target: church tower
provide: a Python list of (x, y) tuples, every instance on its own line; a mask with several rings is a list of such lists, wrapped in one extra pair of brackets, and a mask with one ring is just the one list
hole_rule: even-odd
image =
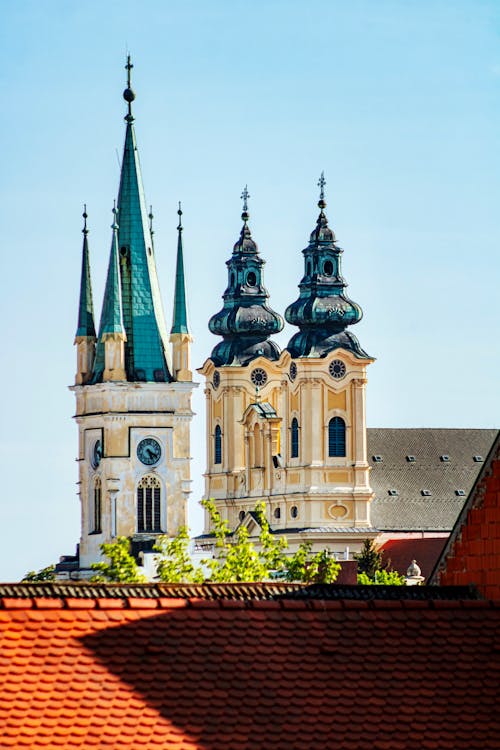
[[(263, 268), (265, 262), (261, 257), (249, 227), (248, 192), (246, 187), (242, 194), (243, 204), (241, 233), (226, 264), (228, 269), (228, 284), (223, 296), (224, 304), (221, 310), (210, 318), (209, 327), (212, 333), (222, 336), (223, 340), (214, 347), (210, 357), (199, 371), (206, 378), (207, 436), (207, 466), (205, 489), (205, 498), (213, 498), (223, 517), (234, 527), (246, 512), (253, 509), (257, 500), (273, 491), (274, 475), (271, 466), (279, 453), (280, 423), (277, 413), (279, 403), (281, 374), (277, 363), (280, 355), (279, 347), (269, 338), (283, 329), (283, 319), (267, 305), (269, 295), (264, 287)], [(210, 531), (208, 517), (205, 530)]]
[(359, 546), (360, 531), (363, 539), (375, 535), (370, 522), (370, 503), (373, 496), (369, 481), (369, 465), (367, 459), (365, 397), (366, 367), (374, 361), (361, 347), (348, 327), (362, 320), (361, 307), (347, 297), (341, 266), (342, 251), (325, 215), (324, 174), (317, 183), (320, 188), (319, 215), (307, 247), (303, 250), (304, 274), (299, 285), (300, 297), (285, 310), (285, 319), (300, 329), (290, 340), (281, 360), (282, 369), (287, 376), (283, 381), (284, 435), (286, 435), (287, 495), (293, 498), (293, 506), (287, 509), (286, 526), (304, 530), (302, 534), (315, 544), (341, 550), (343, 541), (355, 549)]
[(84, 234), (78, 324), (75, 340), (77, 347), (77, 372), (73, 389), (76, 396), (76, 419), (79, 430), (79, 491), (81, 503), (81, 529), (79, 567), (84, 576), (92, 563), (100, 559), (100, 545), (118, 536), (131, 537), (136, 550), (150, 551), (158, 534), (163, 533), (173, 536), (187, 521), (187, 501), (190, 491), (190, 434), (192, 382), (190, 367), (190, 346), (192, 339), (188, 328), (181, 233), (180, 208), (173, 322), (170, 338), (174, 355), (171, 359), (156, 267), (151, 211), (147, 213), (132, 115), (132, 103), (136, 97), (130, 86), (131, 62), (127, 58), (128, 83), (123, 95), (128, 105), (124, 148), (117, 206), (113, 210), (111, 245), (101, 318), (97, 336), (95, 332), (89, 261), (87, 214), (85, 209)]
[[(363, 539), (377, 535), (370, 522), (371, 491), (367, 458), (365, 403), (366, 368), (372, 361), (348, 328), (362, 318), (361, 308), (347, 297), (341, 269), (342, 251), (325, 216), (324, 176), (320, 180), (319, 216), (304, 252), (304, 274), (299, 284), (300, 296), (285, 310), (286, 321), (299, 328), (282, 354), (268, 336), (282, 329), (282, 319), (265, 306), (266, 293), (262, 286), (262, 263), (249, 230), (245, 190), (242, 233), (228, 262), (229, 282), (224, 297), (224, 308), (209, 320), (210, 331), (223, 336), (200, 372), (206, 377), (207, 417), (207, 467), (205, 497), (211, 497), (231, 528), (245, 522), (251, 535), (259, 534), (252, 512), (257, 502), (264, 500), (272, 530), (287, 535), (290, 551), (306, 540), (316, 549), (328, 547), (336, 553), (359, 549)], [(212, 531), (206, 518), (205, 533)]]

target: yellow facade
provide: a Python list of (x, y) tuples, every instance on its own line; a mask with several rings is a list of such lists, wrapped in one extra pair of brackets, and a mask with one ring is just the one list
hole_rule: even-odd
[[(373, 359), (360, 359), (347, 350), (338, 349), (323, 358), (304, 357), (293, 360), (286, 350), (275, 363), (259, 356), (246, 366), (225, 366), (216, 368), (210, 358), (199, 371), (206, 378), (207, 470), (205, 477), (205, 498), (213, 498), (223, 518), (234, 529), (261, 499), (266, 503), (268, 519), (273, 529), (287, 534), (291, 547), (308, 538), (315, 548), (329, 546), (335, 551), (343, 551), (347, 544), (354, 552), (362, 544), (359, 540), (371, 535), (370, 505), (373, 495), (369, 480), (370, 469), (367, 459), (365, 402), (366, 369)], [(345, 429), (345, 455), (334, 456), (329, 440), (330, 421), (340, 417)], [(331, 377), (330, 368), (332, 361), (343, 362), (345, 373), (341, 379)], [(256, 392), (254, 372), (265, 371), (265, 382)], [(205, 533), (211, 532), (208, 516), (205, 520)], [(292, 428), (298, 436), (293, 447)]]

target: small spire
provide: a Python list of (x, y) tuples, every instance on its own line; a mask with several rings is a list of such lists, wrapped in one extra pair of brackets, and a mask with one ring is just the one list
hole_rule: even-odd
[(84, 225), (82, 232), (84, 236), (82, 252), (82, 262), (80, 288), (79, 309), (76, 336), (87, 337), (95, 339), (96, 335), (95, 329), (91, 282), (89, 258), (88, 235), (87, 220), (88, 216), (85, 203), (83, 215)]
[(243, 211), (241, 217), (246, 224), (249, 218), (248, 209), (248, 199), (251, 197), (248, 191), (247, 184), (245, 187), (240, 197), (243, 201)]
[(322, 171), (321, 175), (318, 182), (318, 187), (320, 187), (320, 194), (318, 203), (318, 207), (322, 210), (326, 207), (324, 188), (326, 184), (326, 180), (324, 176), (324, 171)]
[(114, 202), (113, 210), (112, 235), (112, 239), (108, 270), (99, 332), (100, 341), (104, 335), (115, 334), (124, 334), (123, 314), (120, 278), (118, 243), (118, 228), (117, 217), (118, 211)]
[(182, 226), (182, 212), (180, 201), (177, 213), (179, 218), (177, 227), (178, 235), (176, 270), (174, 301), (173, 321), (171, 330), (171, 334), (185, 333), (189, 333), (185, 284), (182, 236), (183, 227)]
[(131, 87), (131, 70), (133, 67), (131, 60), (130, 55), (127, 55), (127, 62), (125, 68), (127, 71), (127, 87), (123, 93), (123, 97), (128, 105), (128, 113), (125, 118), (126, 122), (131, 123), (135, 120), (134, 119), (131, 107), (132, 103), (135, 99), (135, 94)]

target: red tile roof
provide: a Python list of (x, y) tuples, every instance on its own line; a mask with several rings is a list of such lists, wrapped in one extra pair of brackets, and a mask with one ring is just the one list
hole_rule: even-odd
[(476, 584), (483, 597), (500, 600), (500, 433), (499, 433), (465, 504), (433, 573), (432, 581), (444, 585), (459, 585)]
[(323, 597), (279, 598), (279, 586), (272, 587), (274, 599), (260, 595), (258, 585), (238, 586), (234, 598), (156, 596), (151, 588), (132, 587), (137, 595), (127, 596), (127, 587), (113, 587), (107, 599), (104, 587), (81, 587), (82, 595), (62, 596), (58, 587), (43, 586), (45, 596), (32, 596), (37, 587), (12, 586), (0, 602), (0, 720), (2, 748), (164, 748), (198, 750), (345, 748), (428, 750), (439, 748), (478, 750), (499, 747), (500, 721), (497, 705), (500, 671), (498, 648), (500, 604), (476, 600), (432, 599), (429, 591), (392, 600)]
[(443, 549), (446, 539), (442, 537), (435, 538), (429, 537), (430, 538), (409, 538), (391, 539), (384, 543), (381, 548), (384, 553), (383, 561), (390, 564), (390, 569), (395, 570), (401, 575), (406, 575), (408, 568), (414, 559), (419, 566), (423, 577), (427, 580), (431, 573)]

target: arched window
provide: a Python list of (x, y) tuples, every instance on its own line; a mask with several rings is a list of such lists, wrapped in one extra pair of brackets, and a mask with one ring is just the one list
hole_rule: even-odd
[(100, 477), (97, 477), (94, 482), (93, 490), (92, 519), (91, 523), (92, 527), (92, 533), (101, 533), (102, 529), (101, 527), (102, 521), (101, 522), (102, 514), (102, 483)]
[(217, 424), (215, 428), (214, 439), (214, 464), (222, 464), (222, 436), (221, 427)]
[(291, 424), (291, 458), (295, 458), (299, 456), (299, 427), (297, 418), (293, 417)]
[(328, 453), (329, 457), (344, 457), (346, 454), (345, 423), (343, 419), (339, 417), (334, 417), (329, 421), (328, 430)]
[(151, 474), (142, 478), (137, 489), (137, 532), (161, 532), (161, 507), (160, 503), (161, 495), (161, 485), (159, 479)]

